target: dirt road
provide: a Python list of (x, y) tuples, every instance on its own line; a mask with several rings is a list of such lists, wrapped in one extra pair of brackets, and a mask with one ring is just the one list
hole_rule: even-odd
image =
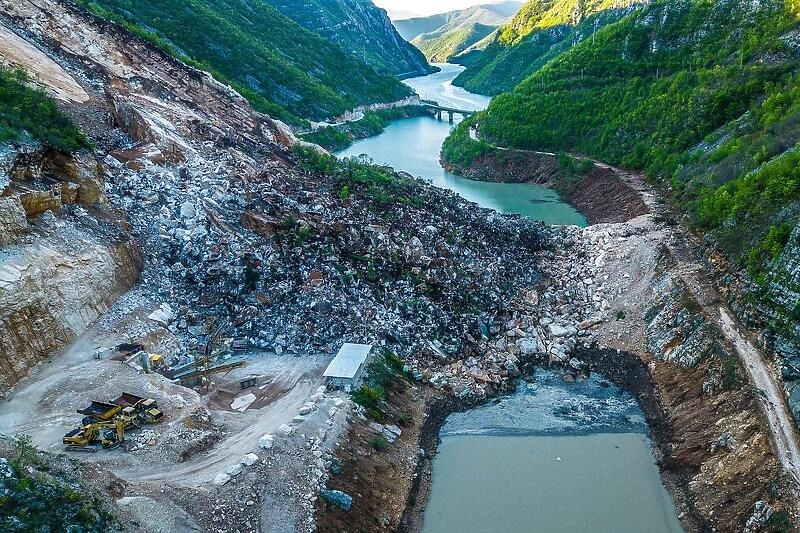
[[(91, 355), (98, 346), (112, 347), (116, 341), (96, 325), (59, 353), (54, 355), (22, 381), (0, 406), (0, 432), (8, 435), (29, 434), (40, 449), (57, 453), (63, 451), (62, 436), (80, 422), (76, 409), (93, 399), (105, 400), (125, 391), (156, 398), (165, 413), (165, 422), (149, 428), (162, 435), (170, 432), (172, 427), (183, 428), (183, 418), (207, 404), (207, 399), (156, 374), (143, 375), (123, 363), (107, 359), (97, 360)], [(165, 462), (152, 457), (162, 450), (157, 446), (154, 453), (125, 453), (119, 450), (81, 456), (81, 459), (111, 465), (116, 473), (128, 481), (144, 481), (196, 487), (212, 481), (216, 474), (239, 463), (244, 454), (258, 450), (258, 441), (263, 434), (276, 432), (279, 426), (290, 423), (300, 409), (323, 383), (321, 375), (330, 358), (323, 354), (300, 357), (281, 357), (270, 354), (252, 354), (249, 366), (241, 370), (241, 377), (233, 372), (228, 378), (232, 380), (253, 375), (262, 376), (267, 384), (241, 393), (253, 393), (258, 396), (271, 391), (265, 405), (240, 412), (209, 406), (209, 412), (216, 421), (225, 425), (226, 435), (207, 451), (181, 463)], [(325, 413), (331, 406), (326, 404), (319, 407)]]
[(797, 485), (800, 486), (800, 446), (794, 426), (794, 422), (788, 410), (782, 390), (776, 377), (758, 349), (740, 333), (738, 324), (727, 309), (721, 307), (719, 310), (723, 333), (734, 347), (748, 374), (750, 382), (758, 389), (761, 402), (771, 430), (778, 457), (785, 470), (791, 475)]

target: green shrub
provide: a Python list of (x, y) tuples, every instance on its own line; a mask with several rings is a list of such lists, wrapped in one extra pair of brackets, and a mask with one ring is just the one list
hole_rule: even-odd
[(314, 148), (301, 146), (296, 146), (294, 149), (295, 154), (299, 156), (301, 168), (307, 171), (319, 172), (328, 174), (333, 172), (338, 166), (336, 158), (328, 154), (326, 154)]
[(729, 389), (737, 388), (741, 383), (741, 379), (738, 362), (735, 356), (727, 355), (722, 359), (722, 388)]
[(352, 392), (351, 395), (352, 400), (357, 404), (368, 409), (378, 409), (385, 396), (385, 392), (382, 386), (379, 385), (375, 386), (365, 384)]
[(401, 413), (397, 418), (397, 424), (402, 427), (406, 427), (410, 426), (413, 420), (411, 413)]
[(80, 133), (68, 117), (58, 107), (54, 100), (47, 93), (28, 87), (29, 79), (25, 72), (21, 70), (10, 71), (0, 66), (0, 143), (30, 139), (41, 142), (64, 152), (73, 152), (82, 148), (88, 148), (90, 144), (84, 135)]
[(790, 515), (785, 511), (774, 511), (764, 524), (763, 531), (771, 533), (787, 533), (795, 530), (795, 529), (792, 523)]
[(383, 452), (389, 449), (389, 442), (385, 438), (381, 436), (375, 436), (369, 440), (369, 446), (375, 450), (379, 452)]

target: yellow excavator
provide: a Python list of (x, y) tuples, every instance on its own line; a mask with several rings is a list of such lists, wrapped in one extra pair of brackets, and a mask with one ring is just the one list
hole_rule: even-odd
[(96, 452), (98, 444), (107, 449), (111, 449), (125, 445), (125, 423), (120, 417), (110, 421), (92, 423), (71, 431), (63, 436), (63, 443), (68, 451)]

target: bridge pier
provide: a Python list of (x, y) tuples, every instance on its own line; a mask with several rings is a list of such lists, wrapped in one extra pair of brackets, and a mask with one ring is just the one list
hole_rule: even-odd
[(436, 119), (441, 121), (443, 118), (443, 113), (447, 113), (449, 122), (452, 124), (456, 115), (461, 115), (465, 119), (474, 113), (473, 111), (464, 110), (452, 108), (425, 103), (423, 106), (428, 108), (436, 118)]

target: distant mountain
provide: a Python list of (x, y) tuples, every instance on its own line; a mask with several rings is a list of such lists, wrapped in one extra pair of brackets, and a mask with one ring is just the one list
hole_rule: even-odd
[(516, 15), (495, 34), (481, 43), (480, 54), (475, 54), (472, 48), (467, 50), (451, 61), (468, 66), (457, 78), (453, 83), (478, 93), (493, 95), (510, 90), (553, 58), (607, 25), (619, 20), (649, 0), (529, 0), (519, 10)]
[(399, 35), (385, 11), (375, 6), (371, 1), (355, 0), (265, 0), (283, 14), (307, 29), (320, 35), (327, 40), (340, 46), (380, 72), (402, 77), (423, 75), (434, 71), (420, 52)]
[[(257, 110), (290, 122), (299, 123), (301, 118), (317, 120), (336, 116), (359, 105), (397, 100), (410, 95), (411, 91), (394, 76), (377, 70), (363, 61), (355, 51), (348, 51), (286, 17), (264, 0), (76, 0), (97, 15), (117, 22), (185, 62), (212, 73), (217, 79), (232, 86), (250, 101)], [(362, 24), (345, 33), (355, 40), (354, 32), (363, 31), (365, 35), (383, 35), (391, 27), (383, 11), (373, 8), (385, 19), (364, 17)], [(422, 56), (407, 50), (398, 57), (399, 69), (408, 68), (417, 72), (426, 71), (427, 64)], [(339, 24), (346, 20), (343, 14), (337, 19), (328, 14), (320, 26)], [(408, 67), (401, 60), (408, 56)]]
[(401, 35), (422, 51), (429, 60), (437, 62), (444, 62), (467, 50), (482, 49), (478, 43), (493, 41), (485, 39), (494, 34), (498, 27), (510, 21), (522, 4), (514, 0), (499, 3), (474, 6), (469, 8), (431, 16), (394, 21), (395, 26)]

